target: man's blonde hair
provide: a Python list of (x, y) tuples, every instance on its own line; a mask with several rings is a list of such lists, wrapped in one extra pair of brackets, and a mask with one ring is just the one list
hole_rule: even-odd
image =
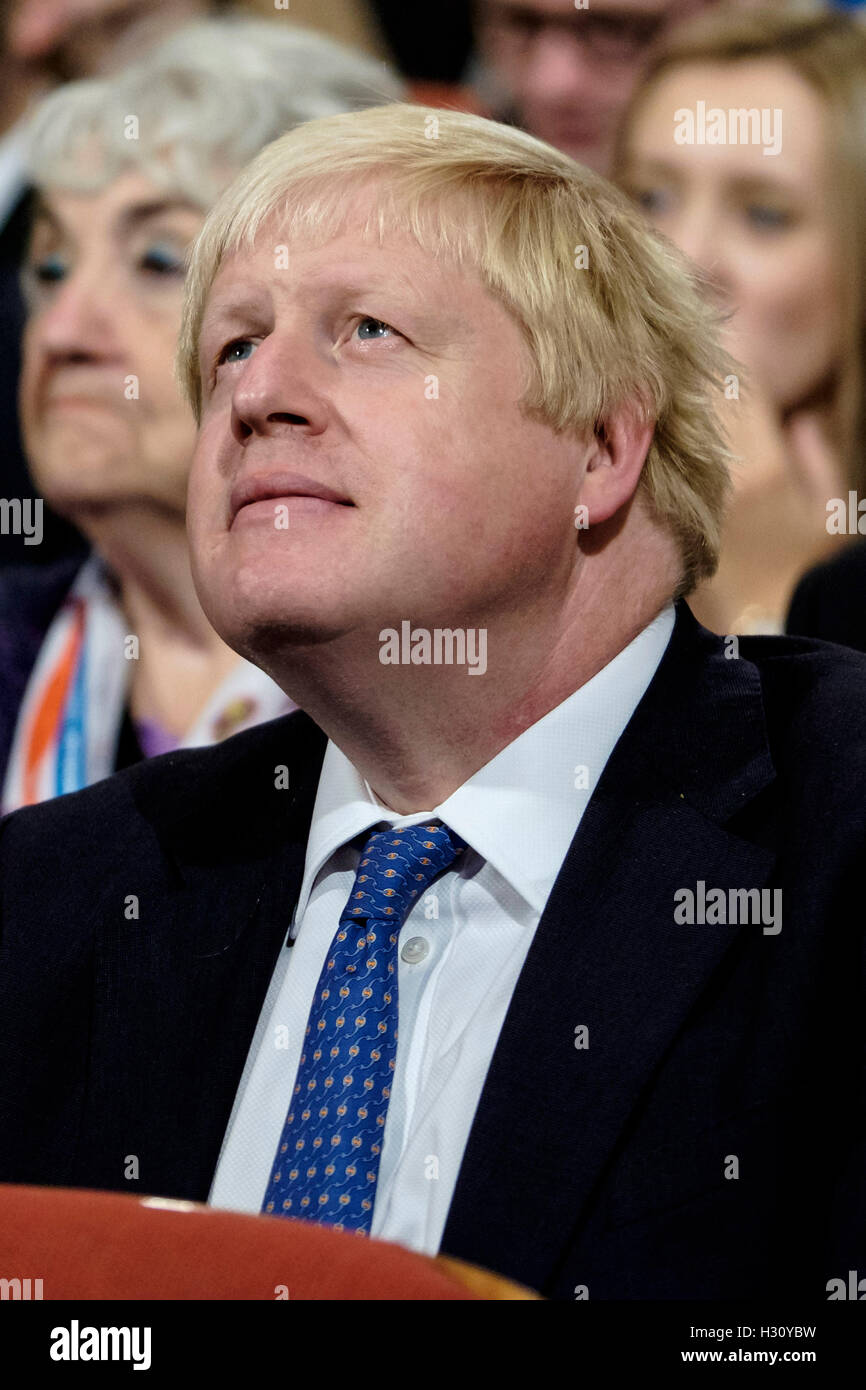
[(267, 145), (224, 192), (208, 217), (191, 253), (177, 358), (177, 377), (200, 422), (203, 396), (197, 347), (207, 298), (223, 259), (254, 242), (265, 221), (275, 217), (274, 245), (305, 235), (325, 241), (343, 227), (350, 193), (370, 184), (378, 190), (375, 209), (358, 235), (382, 238), (395, 229), (411, 233), (423, 248), (469, 268), (516, 319), (527, 341), (532, 372), (521, 406), (557, 431), (596, 431), (618, 408), (635, 408), (656, 426), (639, 484), (657, 518), (676, 534), (683, 558), (682, 594), (716, 570), (728, 477), (728, 454), (719, 429), (716, 407), (730, 363), (717, 342), (715, 311), (702, 299), (683, 258), (652, 232), (629, 202), (605, 180), (544, 143), (518, 130), (475, 116), (397, 103), (309, 122)]

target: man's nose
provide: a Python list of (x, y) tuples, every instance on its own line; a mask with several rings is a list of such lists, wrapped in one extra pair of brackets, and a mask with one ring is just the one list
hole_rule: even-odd
[(330, 366), (294, 334), (281, 335), (275, 332), (268, 335), (238, 372), (238, 378), (232, 394), (231, 429), (240, 444), (255, 436), (274, 436), (288, 431), (313, 436), (322, 433), (327, 425), (329, 410), (322, 376)]

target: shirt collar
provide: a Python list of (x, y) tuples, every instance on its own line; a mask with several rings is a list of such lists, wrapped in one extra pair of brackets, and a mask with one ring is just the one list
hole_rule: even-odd
[(537, 914), (541, 914), (594, 788), (612, 751), (654, 675), (674, 629), (675, 609), (670, 603), (632, 641), (586, 683), (523, 732), (434, 809), (403, 816), (383, 805), (345, 754), (329, 738), (323, 762), (309, 836), (301, 891), (295, 914), (296, 923), (302, 920), (316, 876), (337, 849), (378, 824), (409, 825), (434, 816), (454, 830), (516, 890)]

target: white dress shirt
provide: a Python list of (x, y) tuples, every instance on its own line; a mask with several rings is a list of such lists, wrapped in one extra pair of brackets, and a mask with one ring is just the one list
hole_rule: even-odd
[(294, 1086), (305, 1028), (323, 963), (352, 888), (362, 845), (374, 826), (406, 826), (430, 818), (440, 819), (468, 843), (459, 868), (445, 872), (412, 908), (398, 938), (398, 1053), (384, 1135), (370, 1234), (431, 1255), (438, 1251), (468, 1136), (505, 1014), (545, 905), (602, 769), (656, 671), (673, 629), (675, 612), (670, 604), (634, 640), (588, 682), (516, 738), (437, 807), (404, 817), (384, 806), (336, 745), (328, 741), (319, 781), (293, 929), (294, 945), (281, 951), (249, 1051), (210, 1192), (211, 1205), (249, 1212), (260, 1211)]

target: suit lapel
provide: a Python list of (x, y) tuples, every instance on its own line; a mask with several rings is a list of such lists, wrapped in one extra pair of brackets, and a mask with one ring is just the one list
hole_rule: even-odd
[[(140, 1190), (205, 1199), (250, 1043), (278, 953), (285, 940), (302, 879), (307, 837), (326, 737), (300, 713), (233, 740), (209, 756), (185, 757), (185, 767), (198, 784), (179, 791), (171, 808), (163, 802), (167, 778), (154, 780), (161, 799), (151, 806), (143, 794), (138, 808), (159, 843), (160, 869), (139, 890), (139, 918), (118, 929), (116, 914), (100, 936), (88, 1100), (95, 1127), (86, 1126), (82, 1166), (93, 1182), (94, 1163), (107, 1186), (118, 1186), (118, 1139), (127, 1154), (141, 1154)], [(289, 789), (278, 787), (280, 767), (288, 769)], [(112, 1167), (101, 1174), (102, 1154), (110, 1154)]]
[[(774, 854), (736, 833), (736, 817), (772, 779), (757, 670), (748, 662), (725, 659), (721, 641), (698, 627), (684, 603), (679, 605), (674, 634), (656, 675), (607, 764), (551, 893), (511, 1001), (476, 1112), (442, 1241), (442, 1251), (495, 1269), (544, 1291), (591, 1202), (592, 1194), (662, 1056), (738, 932), (761, 930), (755, 926), (679, 925), (674, 921), (675, 892), (704, 880), (708, 888), (761, 887), (772, 872)], [(585, 1048), (574, 1043), (578, 1028), (587, 1028)]]

